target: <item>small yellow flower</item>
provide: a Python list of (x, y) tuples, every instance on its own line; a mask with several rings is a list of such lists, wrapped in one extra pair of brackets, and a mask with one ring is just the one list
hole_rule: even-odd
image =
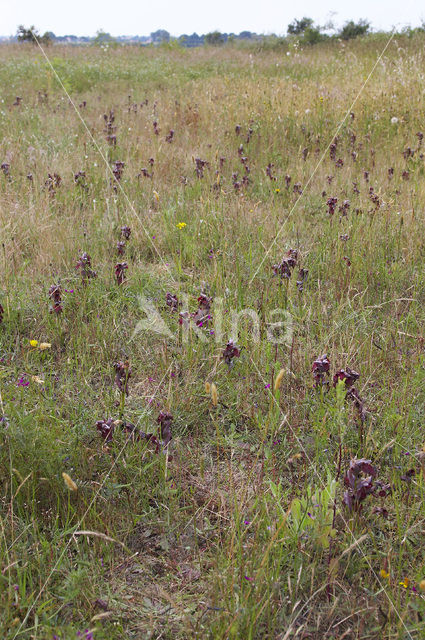
[(177, 227), (177, 228), (181, 230), (182, 229), (186, 227), (188, 225), (184, 222), (180, 222), (176, 225)]
[(324, 97), (322, 96), (320, 96), (320, 102), (323, 103), (324, 99)]
[(391, 576), (390, 575), (385, 569), (381, 569), (380, 572), (380, 576), (385, 579), (387, 579)]
[(409, 586), (410, 582), (409, 578), (405, 577), (402, 582), (399, 582), (399, 585), (404, 587), (406, 590)]
[(50, 349), (51, 347), (51, 343), (40, 343), (39, 345), (39, 349), (43, 351), (43, 350)]
[(63, 472), (62, 475), (63, 478), (65, 483), (69, 490), (74, 491), (76, 491), (78, 488), (76, 484), (69, 475), (65, 472)]
[(160, 197), (158, 192), (154, 190), (153, 189), (153, 194), (157, 202), (158, 202)]
[(33, 339), (31, 340), (30, 341), (30, 346), (36, 348), (38, 345), (38, 341)]
[(277, 194), (280, 193), (280, 188), (276, 188), (275, 190), (275, 194), (276, 192)]

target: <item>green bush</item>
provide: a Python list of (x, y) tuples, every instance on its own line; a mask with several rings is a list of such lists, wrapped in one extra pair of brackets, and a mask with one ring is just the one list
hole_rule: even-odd
[(352, 39), (365, 34), (369, 32), (370, 28), (370, 24), (365, 20), (361, 20), (356, 23), (351, 20), (346, 23), (338, 35), (344, 40)]
[(321, 33), (320, 28), (308, 27), (305, 31), (300, 39), (300, 42), (305, 44), (312, 45), (316, 44), (328, 38), (325, 34)]
[(225, 44), (225, 40), (224, 35), (217, 31), (215, 31), (210, 33), (206, 34), (205, 39), (205, 43), (209, 45), (218, 46)]
[(314, 21), (310, 18), (304, 17), (300, 20), (295, 19), (292, 23), (291, 22), (288, 26), (287, 30), (288, 34), (295, 35), (300, 35), (304, 33), (307, 29), (311, 29)]
[(47, 45), (51, 44), (52, 40), (52, 36), (51, 32), (46, 32), (41, 36), (33, 24), (28, 30), (24, 25), (19, 25), (17, 31), (17, 38), (19, 42), (30, 42), (37, 45), (37, 41), (43, 45)]

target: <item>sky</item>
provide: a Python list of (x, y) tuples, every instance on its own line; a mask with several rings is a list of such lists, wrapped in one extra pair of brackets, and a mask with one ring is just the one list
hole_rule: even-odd
[(375, 29), (390, 30), (395, 24), (399, 28), (406, 26), (419, 26), (425, 18), (425, 4), (419, 0), (309, 0), (301, 0), (296, 3), (283, 0), (66, 0), (0, 0), (0, 36), (15, 35), (18, 24), (28, 26), (34, 24), (40, 32), (51, 31), (58, 35), (94, 35), (100, 29), (108, 32), (112, 35), (147, 35), (158, 29), (165, 29), (175, 36), (196, 32), (200, 34), (216, 30), (236, 33), (247, 30), (263, 34), (271, 33), (284, 34), (289, 23), (304, 16), (313, 18), (320, 26), (332, 20), (338, 27), (348, 20), (367, 19)]

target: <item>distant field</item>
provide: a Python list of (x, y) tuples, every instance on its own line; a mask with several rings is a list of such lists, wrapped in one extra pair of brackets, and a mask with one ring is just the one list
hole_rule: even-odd
[(425, 34), (394, 37), (375, 35), (345, 43), (335, 41), (305, 48), (205, 47), (48, 47), (45, 55), (33, 45), (0, 46), (0, 627), (2, 639), (70, 640), (173, 639), (425, 639), (425, 438), (423, 430), (425, 407)]

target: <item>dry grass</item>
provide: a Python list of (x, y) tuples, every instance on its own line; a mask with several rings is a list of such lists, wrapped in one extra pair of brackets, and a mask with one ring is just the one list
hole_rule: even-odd
[[(422, 429), (424, 399), (424, 145), (416, 134), (424, 130), (424, 74), (423, 33), (395, 37), (339, 131), (334, 159), (327, 147), (386, 43), (377, 35), (346, 44), (334, 42), (297, 51), (232, 48), (94, 48), (54, 47), (46, 51), (74, 106), (37, 48), (22, 46), (0, 47), (0, 161), (9, 164), (0, 175), (0, 303), (5, 310), (0, 332), (1, 597), (3, 638), (90, 638), (228, 638), (313, 639), (422, 638), (424, 605), (420, 584), (425, 572), (422, 545), (423, 520)], [(391, 495), (367, 497), (359, 513), (350, 513), (342, 503), (345, 474), (352, 457), (371, 459), (381, 482), (391, 484)], [(349, 366), (361, 374), (356, 387), (367, 411), (365, 424), (343, 389), (315, 390), (311, 363), (327, 352), (332, 372)], [(136, 441), (117, 426), (112, 442), (102, 441), (95, 421), (118, 416), (159, 437), (157, 417), (160, 410), (173, 413), (172, 442), (157, 454), (153, 441)], [(196, 336), (194, 322), (188, 336), (164, 300), (169, 291), (195, 311), (201, 291), (211, 298), (215, 335), (204, 329), (205, 339)], [(172, 333), (172, 338), (149, 332), (133, 333), (143, 315), (137, 298), (148, 298)], [(272, 345), (266, 331), (276, 308), (291, 314), (294, 335), (288, 344)], [(250, 308), (260, 318), (260, 340), (254, 342), (247, 322), (232, 336), (231, 315)], [(272, 270), (291, 247), (298, 251), (298, 264), (291, 278), (281, 283)], [(129, 360), (132, 371), (127, 398), (114, 385), (114, 362)], [(97, 277), (84, 285), (75, 266), (83, 251), (89, 253)], [(61, 282), (64, 313), (49, 313), (49, 287)], [(103, 115), (114, 109), (117, 146), (107, 144)], [(229, 369), (222, 359), (223, 349), (231, 336), (242, 349)], [(132, 228), (123, 257), (115, 249), (123, 224)], [(118, 287), (114, 277), (115, 262), (127, 261), (126, 283)], [(126, 163), (118, 185), (110, 169), (117, 160)], [(295, 284), (301, 267), (309, 270), (302, 293)], [(49, 189), (48, 174), (60, 174), (61, 185)], [(196, 157), (206, 162), (202, 178), (196, 175)], [(44, 351), (29, 345), (31, 339), (53, 345)], [(339, 199), (333, 217), (326, 203), (330, 196)], [(220, 305), (223, 310), (223, 337), (217, 340)], [(78, 485), (78, 491), (68, 491), (62, 473)], [(234, 188), (246, 172), (250, 184)], [(82, 187), (73, 176), (85, 171)], [(349, 200), (346, 216), (338, 207)], [(302, 197), (292, 189), (300, 182)], [(273, 181), (266, 175), (271, 162)]]

